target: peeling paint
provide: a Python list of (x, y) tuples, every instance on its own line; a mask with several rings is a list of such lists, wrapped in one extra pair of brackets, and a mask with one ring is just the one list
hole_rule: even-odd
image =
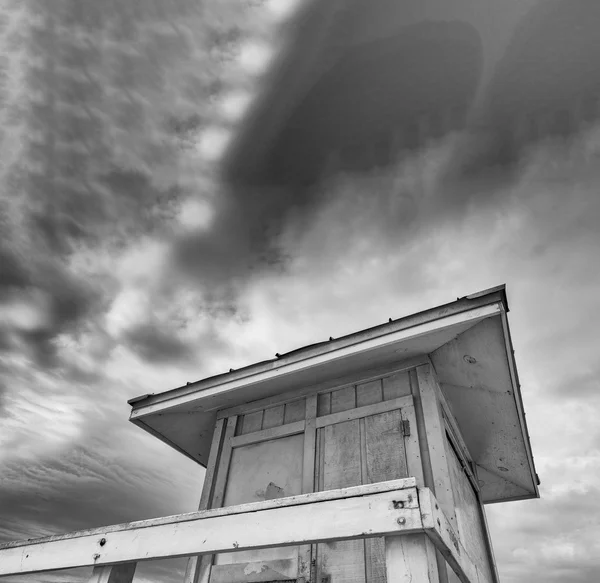
[(270, 482), (265, 490), (260, 490), (256, 491), (256, 496), (261, 499), (266, 500), (271, 500), (280, 498), (285, 497), (285, 493), (284, 489), (277, 485), (273, 482)]

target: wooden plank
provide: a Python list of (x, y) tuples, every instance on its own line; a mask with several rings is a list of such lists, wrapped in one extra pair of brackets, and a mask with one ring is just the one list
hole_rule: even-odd
[(306, 399), (305, 410), (305, 425), (302, 480), (303, 478), (302, 489), (303, 493), (314, 492), (315, 476), (316, 435), (317, 396), (315, 395)]
[(217, 508), (222, 506), (230, 463), (232, 452), (232, 441), (236, 431), (238, 416), (228, 418), (222, 445), (220, 459), (216, 476), (212, 498), (212, 507)]
[[(317, 413), (317, 395), (312, 395), (302, 402), (305, 406), (304, 416), (306, 420), (304, 439), (302, 480), (302, 493), (309, 493), (314, 491), (315, 479), (316, 438), (317, 440), (315, 420)], [(297, 575), (300, 580), (311, 581), (311, 572), (313, 549), (312, 545), (301, 545), (298, 550), (298, 571)]]
[(320, 416), (329, 415), (331, 412), (331, 393), (329, 392), (327, 393), (323, 393), (318, 395), (317, 399), (317, 415)]
[(461, 440), (454, 431), (451, 424), (449, 423), (444, 412), (443, 417), (444, 426), (447, 439), (451, 442), (453, 448), (458, 452), (461, 465), (468, 477), (474, 490), (478, 493), (481, 491), (475, 475), (472, 470), (472, 465), (470, 459), (461, 444)]
[(356, 386), (356, 397), (357, 407), (365, 406), (377, 403), (383, 401), (382, 384), (381, 378), (367, 383), (360, 384)]
[(254, 432), (253, 433), (236, 436), (231, 439), (231, 445), (235, 448), (250, 444), (279, 438), (304, 432), (305, 428), (305, 420), (289, 424)]
[(404, 437), (405, 450), (406, 454), (408, 475), (414, 477), (419, 487), (426, 487), (425, 483), (421, 455), (419, 435), (419, 427), (417, 421), (414, 404), (402, 407), (401, 412), (402, 420), (408, 422), (410, 429), (410, 435)]
[(225, 420), (217, 420), (211, 444), (210, 452), (205, 474), (198, 510), (205, 510), (209, 508), (213, 489), (217, 465), (220, 454), (221, 441), (224, 435), (225, 427)]
[[(324, 446), (322, 459), (323, 488), (331, 489), (361, 484), (360, 431), (359, 419), (326, 426), (323, 430), (324, 438)], [(365, 583), (364, 542), (357, 540), (340, 542), (319, 544), (317, 551), (317, 580), (321, 580), (327, 576), (332, 583)], [(345, 402), (349, 403), (349, 399), (345, 396)]]
[(491, 541), (491, 537), (484, 506), (482, 502), (479, 493), (478, 498), (479, 502), (483, 526), (485, 532), (485, 536), (486, 544), (488, 552), (488, 556), (490, 563), (492, 571), (492, 578), (494, 583), (499, 583), (499, 577), (493, 546)]
[[(471, 465), (473, 461), (465, 442), (455, 417), (446, 399), (440, 384), (436, 382), (434, 388), (440, 404), (446, 432), (452, 440), (454, 446), (459, 452), (462, 458), (462, 462), (474, 488), (478, 493), (480, 489), (473, 471)], [(434, 370), (432, 362), (430, 364)]]
[(280, 405), (273, 407), (269, 408), (264, 411), (262, 429), (267, 429), (283, 425), (284, 411), (285, 405)]
[(251, 413), (245, 414), (242, 419), (242, 424), (240, 434), (243, 435), (262, 430), (263, 410), (262, 410)]
[(352, 409), (356, 407), (356, 394), (354, 384), (331, 392), (331, 413), (336, 413)]
[[(374, 483), (392, 479), (407, 477), (408, 473), (402, 424), (401, 411), (397, 409), (369, 416), (361, 420), (364, 424), (366, 476), (363, 476), (363, 483)], [(385, 583), (386, 579), (385, 552), (384, 538), (373, 538), (365, 540), (367, 583)]]
[(383, 391), (383, 399), (386, 401), (411, 394), (411, 389), (408, 372), (404, 371), (387, 376), (382, 379)]
[[(429, 362), (427, 355), (419, 355), (394, 364), (375, 367), (324, 381), (260, 399), (229, 407), (217, 409), (217, 418), (227, 418), (233, 415), (240, 415), (265, 409), (271, 406), (314, 394), (329, 392), (334, 389), (338, 389), (351, 384), (363, 383), (378, 379), (385, 375), (389, 375), (396, 372), (409, 370)], [(142, 414), (135, 413), (134, 418)]]
[[(305, 419), (306, 399), (299, 399), (285, 404), (284, 423), (286, 424), (298, 421)], [(316, 395), (315, 400), (316, 402)]]
[[(433, 463), (430, 454), (430, 425), (431, 421), (427, 419), (424, 411), (422, 393), (416, 368), (408, 371), (411, 389), (414, 397), (414, 408), (419, 438), (419, 449), (423, 479), (423, 483), (427, 488), (435, 489), (436, 485), (434, 475)], [(436, 551), (437, 570), (440, 583), (449, 583), (448, 574), (453, 575), (441, 554)], [(429, 362), (427, 366), (432, 366)], [(447, 486), (451, 491), (451, 486)], [(438, 437), (438, 443), (441, 438)]]
[(442, 410), (444, 419), (450, 427), (452, 435), (455, 439), (463, 457), (470, 462), (472, 462), (472, 458), (463, 437), (455, 417), (450, 407), (440, 386), (438, 384), (435, 388)]
[(385, 557), (387, 581), (391, 583), (439, 583), (438, 572), (435, 549), (426, 535), (415, 534), (413, 535), (385, 537)]
[[(0, 575), (21, 574), (85, 566), (95, 566), (152, 559), (245, 550), (329, 541), (364, 538), (366, 533), (380, 535), (417, 532), (423, 529), (419, 506), (411, 507), (412, 498), (417, 498), (416, 487), (365, 495), (365, 486), (353, 490), (357, 495), (316, 502), (323, 493), (302, 494), (305, 503), (299, 513), (297, 504), (271, 507), (271, 501), (220, 509), (221, 515), (212, 510), (201, 512), (193, 520), (188, 517), (163, 524), (132, 527), (107, 534), (100, 529), (91, 535), (13, 546), (3, 545), (0, 549)], [(256, 508), (250, 512), (248, 507)], [(339, 496), (339, 491), (332, 494)]]
[(419, 489), (419, 503), (425, 532), (456, 574), (462, 583), (474, 583), (485, 581), (468, 552), (462, 544), (456, 531), (436, 498), (428, 488)]
[(401, 412), (397, 409), (365, 417), (365, 428), (367, 463), (367, 482), (371, 483), (400, 478), (408, 477)]
[(476, 492), (473, 488), (468, 477), (464, 471), (460, 461), (450, 443), (446, 440), (446, 456), (448, 461), (455, 504), (455, 509), (460, 539), (467, 551), (475, 562), (482, 583), (492, 583), (492, 569), (489, 563), (489, 556), (486, 544), (486, 533), (483, 523), (479, 501)]
[[(11, 548), (25, 547), (36, 544), (62, 541), (89, 536), (100, 536), (111, 533), (191, 521), (208, 518), (294, 506), (298, 507), (306, 504), (359, 496), (367, 496), (372, 494), (393, 491), (399, 491), (416, 487), (416, 480), (411, 477), (398, 480), (392, 480), (380, 483), (323, 491), (254, 503), (245, 504), (227, 507), (220, 507), (207, 510), (168, 516), (125, 523), (97, 528), (88, 529), (33, 539), (12, 541), (5, 543), (0, 543), (0, 550)], [(417, 507), (418, 503), (411, 503), (409, 507)]]
[(136, 569), (137, 563), (133, 562), (134, 563), (124, 563), (117, 565), (97, 566), (93, 568), (89, 583), (132, 583)]
[(432, 366), (428, 364), (417, 368), (416, 373), (420, 398), (424, 417), (428, 451), (433, 481), (432, 489), (442, 508), (449, 518), (453, 528), (458, 530), (455, 512), (455, 504), (445, 447), (446, 435), (441, 410), (436, 388), (437, 382), (433, 375)]
[[(198, 507), (199, 511), (205, 510), (209, 508), (215, 479), (216, 468), (220, 454), (221, 442), (225, 428), (225, 420), (221, 419), (216, 422), (213, 434), (207, 467), (206, 470), (200, 499)], [(184, 578), (184, 583), (207, 583), (210, 573), (210, 566), (211, 562), (207, 556), (204, 560), (197, 556), (189, 557)]]
[(316, 423), (317, 428), (323, 427), (372, 415), (412, 405), (413, 399), (411, 395), (384, 402), (375, 403), (375, 404), (350, 410), (323, 416), (317, 418)]
[[(367, 451), (366, 441), (365, 418), (359, 418), (360, 440), (360, 450), (361, 472), (361, 484), (369, 483), (368, 476)], [(373, 572), (372, 565), (374, 561), (372, 556), (371, 543), (372, 539), (365, 539), (363, 542), (363, 549), (365, 565), (365, 577), (366, 583), (373, 583)]]

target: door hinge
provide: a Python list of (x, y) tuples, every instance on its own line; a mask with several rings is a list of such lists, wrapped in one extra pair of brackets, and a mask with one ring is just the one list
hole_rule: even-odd
[(410, 436), (410, 421), (408, 420), (402, 420), (402, 430), (403, 436)]

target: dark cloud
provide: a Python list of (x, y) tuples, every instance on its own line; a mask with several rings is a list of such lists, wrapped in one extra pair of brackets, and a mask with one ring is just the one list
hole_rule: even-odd
[[(525, 12), (475, 107), (474, 94), (482, 78), (481, 47), (492, 41), (457, 17), (451, 22), (428, 22), (406, 25), (401, 32), (338, 55), (330, 46), (321, 47), (318, 33), (325, 20), (327, 8), (315, 2), (302, 14), (302, 26), (286, 31), (293, 44), (266, 82), (251, 112), (237, 129), (236, 137), (222, 163), (221, 176), (227, 185), (215, 184), (214, 223), (176, 241), (175, 257), (182, 272), (208, 288), (228, 285), (276, 268), (284, 270), (289, 261), (279, 237), (295, 223), (308, 226), (332, 197), (319, 181), (350, 172), (354, 180), (364, 185), (363, 198), (387, 199), (388, 211), (377, 216), (392, 241), (410, 234), (413, 221), (433, 228), (442, 221), (461, 221), (471, 207), (502, 208), (531, 160), (532, 148), (554, 142), (567, 149), (572, 141), (597, 118), (600, 95), (600, 42), (596, 33), (600, 23), (600, 6), (588, 0), (550, 0), (530, 4), (531, 10), (512, 8), (508, 12)], [(445, 156), (426, 185), (392, 186), (386, 196), (379, 191), (385, 186), (370, 178), (389, 174), (441, 141), (447, 140)], [(360, 1), (353, 6), (355, 21), (334, 21), (338, 36), (350, 36), (376, 19), (393, 8), (376, 3), (362, 14)], [(310, 58), (318, 59), (320, 49), (332, 61), (323, 74), (314, 68)], [(364, 210), (355, 197), (341, 193), (349, 209)], [(305, 70), (310, 70), (307, 88), (298, 87)]]
[(126, 331), (124, 338), (125, 343), (136, 353), (146, 361), (159, 363), (166, 362), (173, 362), (190, 359), (192, 353), (192, 348), (189, 341), (183, 340), (177, 336), (177, 331), (167, 328), (172, 328), (167, 321), (163, 324), (157, 322), (153, 322), (136, 326)]
[(503, 57), (499, 63), (483, 98), (481, 109), (474, 116), (467, 135), (450, 159), (446, 181), (452, 178), (457, 181), (456, 189), (465, 188), (470, 183), (472, 188), (503, 185), (518, 178), (523, 158), (532, 146), (550, 138), (566, 139), (575, 135), (584, 127), (598, 120), (600, 113), (600, 40), (596, 32), (600, 24), (600, 4), (586, 0), (548, 0), (537, 3), (520, 22)]

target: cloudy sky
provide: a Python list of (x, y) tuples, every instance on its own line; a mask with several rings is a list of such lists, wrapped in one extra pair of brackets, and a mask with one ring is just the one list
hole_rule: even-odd
[[(541, 500), (494, 505), (487, 510), (502, 583), (597, 581), (600, 570), (600, 410), (598, 336), (600, 325), (600, 123), (578, 121), (565, 138), (542, 137), (525, 144), (511, 163), (510, 178), (479, 181), (477, 195), (457, 197), (439, 185), (450, 161), (485, 147), (455, 133), (403, 156), (394, 167), (368, 177), (341, 175), (330, 181), (308, 213), (291, 205), (256, 250), (245, 252), (270, 207), (237, 208), (238, 199), (222, 190), (214, 173), (215, 159), (251, 99), (292, 2), (245, 3), (240, 0), (207, 0), (201, 12), (194, 1), (0, 0), (0, 538), (2, 542), (194, 510), (200, 496), (203, 469), (127, 422), (129, 397), (164, 390), (333, 336), (338, 336), (425, 309), (501, 283), (507, 283), (511, 327), (536, 466), (541, 480)], [(139, 566), (136, 581), (179, 581), (184, 571), (180, 560)], [(11, 580), (82, 581), (87, 571)], [(593, 0), (576, 0), (568, 8), (582, 16)], [(577, 30), (594, 15), (597, 10), (580, 19)], [(566, 3), (545, 0), (559, 9)]]

